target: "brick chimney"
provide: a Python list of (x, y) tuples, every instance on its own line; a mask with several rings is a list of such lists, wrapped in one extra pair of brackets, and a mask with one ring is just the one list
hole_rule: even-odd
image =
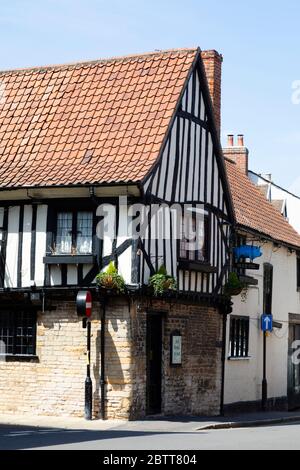
[(221, 81), (222, 65), (223, 57), (217, 51), (213, 50), (209, 50), (207, 51), (202, 51), (201, 54), (206, 74), (213, 105), (218, 134), (220, 137), (221, 125)]
[(248, 175), (248, 157), (249, 153), (248, 149), (244, 146), (244, 137), (241, 133), (237, 137), (237, 143), (235, 146), (235, 136), (231, 134), (228, 137), (227, 146), (223, 150), (224, 157), (226, 157), (231, 160), (235, 162), (241, 171)]

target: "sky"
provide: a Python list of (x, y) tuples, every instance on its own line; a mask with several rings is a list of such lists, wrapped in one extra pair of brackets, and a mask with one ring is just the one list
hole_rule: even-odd
[(0, 70), (101, 58), (164, 49), (198, 46), (202, 49), (217, 49), (223, 56), (222, 111), (222, 143), (226, 144), (226, 134), (245, 134), (245, 142), (250, 152), (250, 168), (259, 173), (271, 173), (275, 182), (300, 194), (300, 30), (299, 26), (300, 0), (287, 0), (283, 3), (276, 0), (254, 0), (247, 2), (231, 0), (84, 0), (0, 0)]

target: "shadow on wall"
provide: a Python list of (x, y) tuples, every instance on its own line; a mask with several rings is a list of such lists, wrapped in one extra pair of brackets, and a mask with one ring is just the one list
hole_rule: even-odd
[[(105, 333), (105, 394), (106, 410), (105, 414), (106, 418), (117, 418), (130, 419), (135, 416), (134, 395), (133, 391), (134, 383), (135, 358), (132, 349), (132, 343), (131, 339), (132, 331), (132, 322), (131, 313), (127, 303), (122, 305), (111, 300), (107, 306), (106, 312)], [(101, 411), (101, 389), (100, 385), (101, 365), (101, 327), (99, 323), (95, 341), (96, 354), (94, 358), (93, 371), (93, 396), (94, 416), (100, 419)]]

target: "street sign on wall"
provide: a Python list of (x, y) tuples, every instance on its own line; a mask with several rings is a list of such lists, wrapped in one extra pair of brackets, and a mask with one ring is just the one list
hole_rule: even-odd
[(261, 330), (265, 332), (270, 331), (272, 331), (273, 327), (273, 316), (269, 314), (263, 314), (261, 317)]

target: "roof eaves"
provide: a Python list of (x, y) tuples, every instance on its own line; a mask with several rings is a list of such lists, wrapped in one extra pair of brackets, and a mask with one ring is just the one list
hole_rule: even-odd
[(290, 249), (297, 250), (295, 251), (300, 251), (300, 239), (299, 241), (299, 245), (295, 245), (291, 243), (289, 243), (283, 240), (274, 238), (270, 235), (255, 229), (249, 227), (239, 223), (236, 223), (235, 227), (244, 231), (245, 232), (261, 237), (261, 238), (269, 241), (274, 243), (282, 245)]

